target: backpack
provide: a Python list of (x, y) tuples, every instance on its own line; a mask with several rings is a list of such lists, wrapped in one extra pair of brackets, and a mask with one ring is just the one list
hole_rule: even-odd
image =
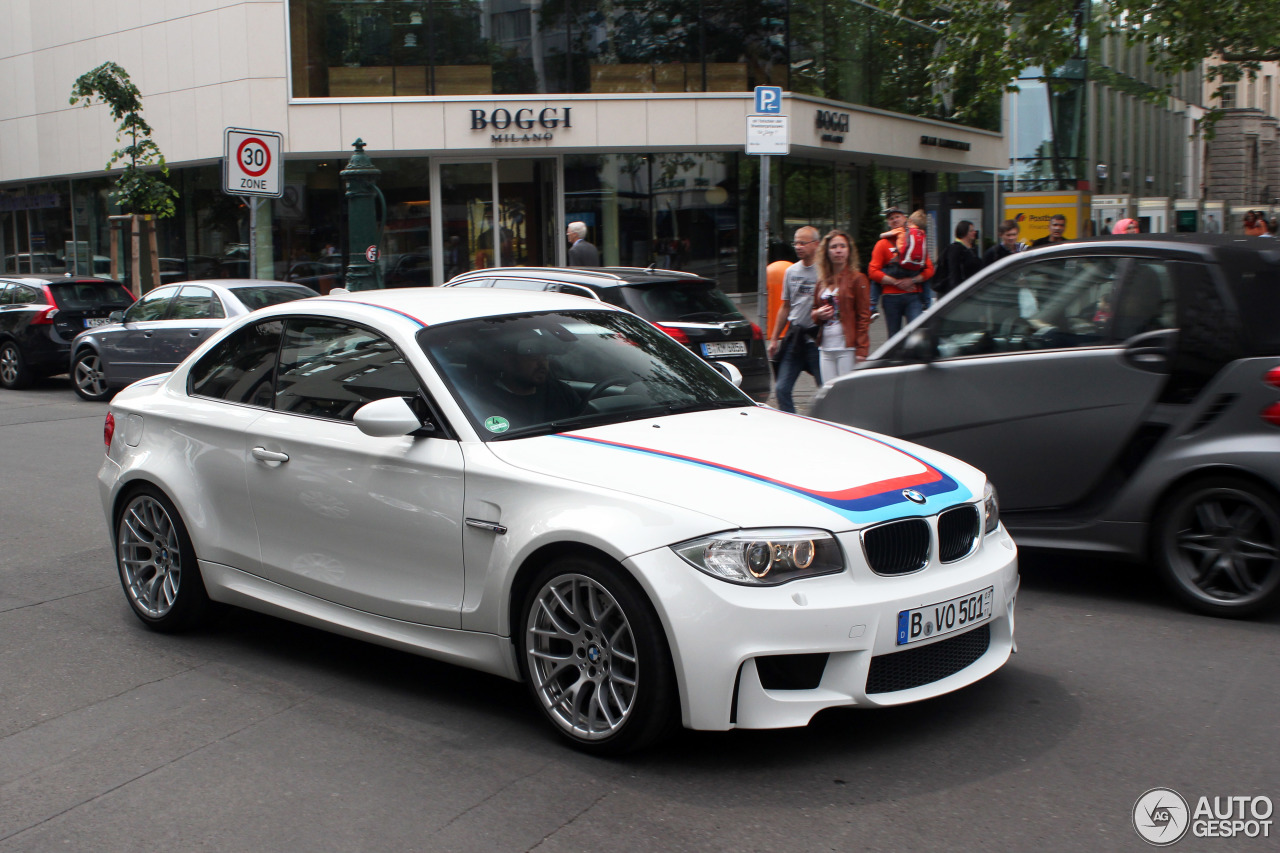
[(897, 260), (898, 265), (903, 269), (914, 273), (924, 269), (927, 255), (926, 238), (925, 232), (909, 223), (905, 228), (903, 240), (904, 246)]

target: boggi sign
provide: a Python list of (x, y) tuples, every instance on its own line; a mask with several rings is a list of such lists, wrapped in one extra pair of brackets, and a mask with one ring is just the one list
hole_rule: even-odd
[(554, 130), (558, 128), (571, 128), (571, 107), (546, 107), (539, 110), (528, 108), (496, 108), (492, 110), (471, 109), (471, 130), (476, 131), (492, 130), (491, 142), (510, 142), (543, 141), (552, 139)]

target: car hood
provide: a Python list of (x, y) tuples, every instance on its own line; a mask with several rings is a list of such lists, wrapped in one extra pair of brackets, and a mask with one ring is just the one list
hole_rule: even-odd
[(838, 532), (893, 518), (931, 515), (981, 493), (984, 476), (965, 463), (915, 445), (839, 425), (782, 413), (764, 406), (693, 413), (622, 423), (547, 436), (488, 443), (490, 450), (504, 462), (537, 473), (635, 495), (725, 519), (741, 527), (810, 526)]

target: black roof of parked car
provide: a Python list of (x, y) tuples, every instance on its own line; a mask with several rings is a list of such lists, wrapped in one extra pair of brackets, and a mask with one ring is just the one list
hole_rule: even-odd
[(705, 282), (715, 285), (713, 280), (688, 272), (655, 268), (623, 267), (600, 267), (596, 268), (578, 267), (569, 268), (553, 267), (501, 267), (470, 271), (454, 277), (450, 282), (465, 278), (476, 278), (503, 277), (549, 279), (579, 284), (596, 288), (605, 288), (629, 285), (643, 285), (675, 281)]

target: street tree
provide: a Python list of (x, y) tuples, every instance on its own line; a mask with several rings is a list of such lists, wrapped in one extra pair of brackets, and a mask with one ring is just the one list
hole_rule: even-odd
[(976, 88), (971, 97), (955, 101), (952, 118), (963, 121), (974, 108), (1017, 88), (1015, 81), (1035, 68), (1046, 81), (1069, 62), (1083, 58), (1090, 47), (1110, 38), (1145, 47), (1147, 61), (1158, 74), (1171, 75), (1204, 67), (1207, 81), (1232, 82), (1257, 73), (1262, 62), (1280, 60), (1280, 19), (1274, 3), (1245, 0), (1090, 0), (971, 0), (941, 3), (925, 0), (872, 0), (879, 8), (937, 29), (941, 37), (929, 65), (930, 78), (940, 82), (962, 75)]

